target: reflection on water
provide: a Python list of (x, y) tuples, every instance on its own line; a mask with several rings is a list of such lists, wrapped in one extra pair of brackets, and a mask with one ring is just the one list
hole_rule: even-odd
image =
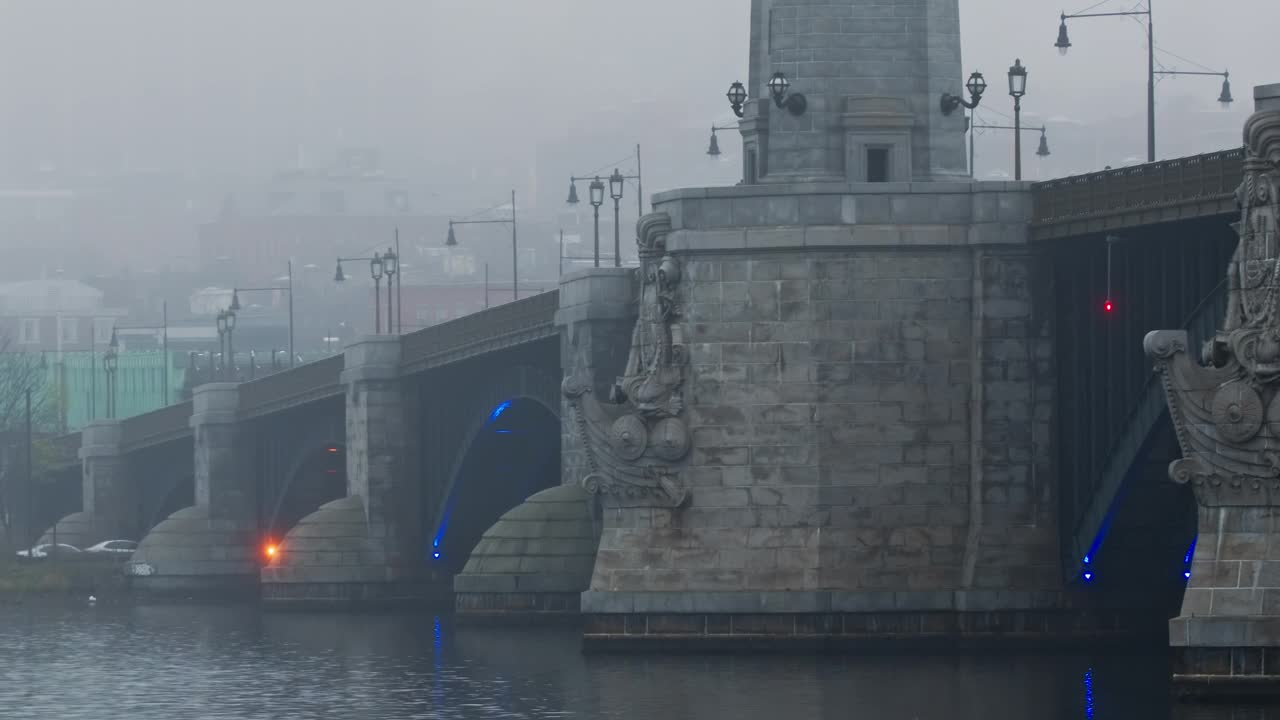
[(399, 616), (265, 614), (252, 607), (221, 608), (144, 606), (133, 608), (0, 608), (0, 717), (44, 720), (197, 718), (201, 720), (479, 718), (710, 718), (800, 720), (807, 718), (865, 718), (869, 720), (1019, 720), (1039, 718), (1254, 720), (1262, 715), (1170, 707), (1165, 653), (936, 657), (582, 656), (572, 631), (454, 628), (446, 618)]

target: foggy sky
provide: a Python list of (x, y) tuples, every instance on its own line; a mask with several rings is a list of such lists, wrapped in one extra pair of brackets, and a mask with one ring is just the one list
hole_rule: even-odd
[[(616, 132), (621, 148), (653, 126), (652, 116), (626, 111), (637, 103), (668, 107), (672, 127), (699, 128), (731, 119), (723, 95), (730, 81), (746, 79), (749, 0), (0, 0), (0, 177), (13, 178), (43, 164), (70, 171), (117, 172), (124, 169), (259, 174), (298, 163), (324, 165), (343, 144), (379, 147), (391, 169), (407, 173), (455, 172), (461, 157), (478, 164), (533, 157), (535, 141), (570, 135), (603, 113), (619, 126), (589, 128), (595, 134)], [(1145, 109), (1145, 33), (1129, 18), (1080, 19), (1070, 25), (1074, 49), (1063, 59), (1053, 47), (1061, 5), (1057, 0), (961, 0), (965, 71), (982, 70), (993, 86), (985, 105), (1008, 114), (1012, 103), (1003, 93), (1005, 71), (1017, 56), (1031, 71), (1024, 106), (1030, 117), (1104, 124), (1114, 118), (1142, 118)], [(1274, 0), (1157, 0), (1156, 44), (1214, 69), (1231, 69), (1236, 105), (1221, 121), (1233, 143), (1252, 104), (1252, 85), (1280, 81), (1280, 71), (1271, 70), (1269, 41), (1280, 26), (1280, 4)], [(1161, 107), (1213, 110), (1220, 82), (1212, 77), (1162, 80), (1157, 89)], [(1223, 147), (1223, 138), (1175, 138), (1162, 132), (1160, 145), (1201, 151)], [(1169, 55), (1157, 54), (1165, 68), (1199, 69)], [(1113, 0), (1096, 11), (1126, 10), (1135, 5)], [(1080, 11), (1091, 3), (1083, 0), (1065, 11)]]

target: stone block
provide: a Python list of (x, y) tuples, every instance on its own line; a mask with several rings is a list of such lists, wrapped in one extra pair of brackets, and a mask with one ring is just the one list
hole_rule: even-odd
[(1268, 535), (1260, 533), (1222, 533), (1218, 558), (1225, 560), (1257, 560), (1265, 558), (1267, 550)]

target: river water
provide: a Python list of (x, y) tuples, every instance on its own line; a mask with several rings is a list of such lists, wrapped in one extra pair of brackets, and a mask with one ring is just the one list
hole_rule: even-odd
[[(447, 616), (267, 614), (255, 607), (136, 606), (84, 607), (0, 606), (0, 718), (52, 720), (234, 720), (281, 719), (406, 720), (413, 718), (564, 718), (788, 720), (851, 718), (874, 720), (1015, 720), (1048, 718), (1159, 719), (1171, 717), (1166, 660), (1157, 647), (1148, 652), (1053, 655), (918, 657), (583, 656), (571, 630), (525, 630), (455, 627)], [(1177, 712), (1177, 717), (1236, 717), (1222, 714)]]

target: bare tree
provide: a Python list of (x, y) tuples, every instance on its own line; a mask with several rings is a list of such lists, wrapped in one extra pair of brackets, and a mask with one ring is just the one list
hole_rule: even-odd
[[(12, 544), (16, 516), (22, 514), (22, 502), (29, 490), (26, 486), (26, 402), (28, 391), (31, 398), (32, 423), (37, 432), (42, 428), (47, 428), (57, 401), (52, 395), (56, 391), (45, 382), (46, 370), (41, 353), (14, 352), (12, 340), (8, 335), (0, 335), (0, 523), (3, 527), (4, 538), (8, 544)], [(39, 466), (42, 458), (50, 453), (44, 441), (32, 448), (33, 474)]]

